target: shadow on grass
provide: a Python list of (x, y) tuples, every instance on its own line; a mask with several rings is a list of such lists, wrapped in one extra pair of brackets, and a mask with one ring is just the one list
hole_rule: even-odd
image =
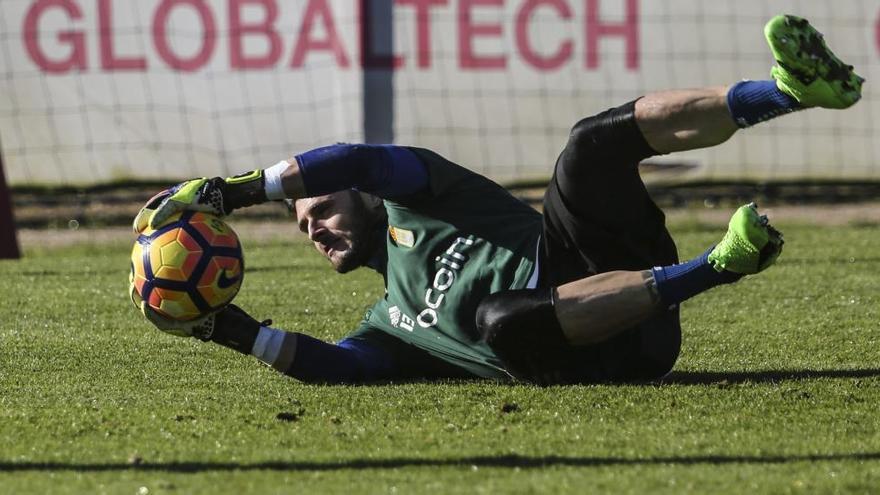
[(872, 256), (866, 257), (840, 258), (829, 258), (825, 259), (815, 258), (781, 258), (780, 264), (798, 266), (831, 265), (867, 264), (876, 264), (880, 263), (880, 257)]
[(703, 385), (720, 384), (757, 383), (772, 383), (788, 381), (828, 378), (839, 379), (865, 378), (880, 377), (880, 369), (868, 368), (864, 369), (837, 369), (815, 370), (773, 370), (729, 372), (695, 371), (674, 371), (662, 379), (652, 383), (659, 384)]
[(776, 464), (807, 462), (880, 461), (880, 452), (799, 455), (732, 456), (720, 455), (653, 457), (641, 458), (609, 457), (523, 456), (519, 455), (481, 456), (440, 459), (414, 458), (358, 459), (335, 461), (273, 461), (250, 463), (224, 462), (177, 462), (105, 463), (19, 462), (0, 462), (0, 472), (68, 471), (85, 472), (141, 471), (158, 472), (194, 473), (220, 471), (333, 471), (379, 469), (457, 467), (510, 468), (586, 467), (662, 465), (685, 465)]
[(522, 381), (492, 381), (475, 377), (405, 378), (358, 383), (313, 383), (325, 387), (384, 387), (402, 385), (428, 385), (440, 383), (448, 385), (459, 385), (490, 384), (501, 387), (513, 387), (528, 386), (541, 387), (591, 385), (630, 385), (660, 387), (667, 385), (708, 385), (723, 386), (748, 383), (761, 384), (818, 379), (841, 379), (880, 378), (880, 368), (865, 368), (861, 369), (788, 370), (732, 371), (673, 371), (662, 379), (641, 381), (599, 382), (590, 381), (544, 385)]

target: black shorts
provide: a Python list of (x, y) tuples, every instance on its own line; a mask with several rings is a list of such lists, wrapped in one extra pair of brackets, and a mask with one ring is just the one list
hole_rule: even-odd
[[(647, 143), (634, 120), (634, 101), (582, 120), (573, 127), (568, 143), (557, 160), (553, 177), (544, 197), (544, 222), (540, 280), (542, 286), (558, 286), (571, 281), (612, 270), (641, 270), (678, 263), (677, 249), (665, 225), (665, 216), (650, 197), (638, 173), (638, 162), (657, 153)], [(602, 343), (588, 346), (572, 346), (560, 361), (558, 370), (566, 381), (609, 381), (654, 379), (664, 375), (671, 369), (679, 353), (682, 338), (677, 306)]]

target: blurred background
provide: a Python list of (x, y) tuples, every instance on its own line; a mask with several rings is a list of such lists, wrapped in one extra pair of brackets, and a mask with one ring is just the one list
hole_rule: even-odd
[[(579, 119), (654, 90), (730, 84), (741, 79), (767, 79), (773, 61), (763, 37), (763, 25), (776, 13), (794, 13), (809, 18), (837, 53), (867, 79), (863, 101), (846, 112), (814, 111), (756, 126), (717, 148), (663, 157), (646, 164), (644, 175), (662, 205), (711, 205), (755, 196), (790, 203), (876, 200), (880, 178), (875, 122), (880, 123), (880, 105), (873, 82), (880, 79), (880, 1), (760, 0), (717, 2), (691, 0), (211, 0), (1, 0), (0, 5), (0, 153), (9, 191), (0, 191), (0, 198), (11, 204), (17, 228), (68, 227), (126, 224), (144, 201), (165, 185), (194, 176), (230, 175), (271, 164), (311, 148), (338, 142), (389, 142), (426, 147), (514, 189), (526, 200), (537, 201), (571, 126)], [(283, 216), (280, 209), (265, 207), (248, 213), (257, 216)]]

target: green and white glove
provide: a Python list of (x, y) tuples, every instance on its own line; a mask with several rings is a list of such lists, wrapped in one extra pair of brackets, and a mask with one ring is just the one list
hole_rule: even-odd
[(167, 318), (153, 309), (141, 298), (132, 282), (130, 285), (130, 297), (132, 302), (150, 322), (160, 330), (172, 335), (182, 337), (193, 337), (208, 341), (213, 333), (216, 312), (203, 317), (187, 321), (178, 321)]
[(133, 228), (135, 232), (141, 232), (148, 227), (155, 229), (162, 225), (167, 219), (176, 213), (186, 210), (206, 212), (221, 217), (228, 215), (235, 209), (267, 201), (264, 174), (262, 168), (244, 174), (224, 179), (220, 177), (192, 179), (181, 183), (159, 193), (149, 200), (134, 219)]

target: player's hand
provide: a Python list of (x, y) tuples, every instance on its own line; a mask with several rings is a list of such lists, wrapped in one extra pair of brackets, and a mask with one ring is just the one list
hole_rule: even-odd
[(238, 329), (249, 328), (254, 332), (258, 331), (261, 326), (269, 326), (273, 323), (271, 319), (257, 320), (237, 305), (230, 303), (216, 313), (214, 324), (218, 334), (228, 334), (232, 332), (237, 333)]
[(170, 319), (163, 316), (151, 308), (146, 301), (142, 300), (133, 283), (130, 286), (130, 299), (143, 315), (156, 327), (160, 330), (175, 336), (184, 337), (194, 337), (204, 340), (208, 340), (213, 333), (215, 321), (215, 313), (194, 320), (186, 321), (179, 321)]
[(142, 232), (146, 227), (157, 228), (163, 224), (173, 214), (186, 210), (202, 211), (221, 217), (229, 214), (232, 210), (223, 199), (227, 188), (227, 181), (219, 177), (209, 179), (202, 178), (186, 181), (161, 192), (149, 200), (136, 216), (133, 223), (134, 232)]

